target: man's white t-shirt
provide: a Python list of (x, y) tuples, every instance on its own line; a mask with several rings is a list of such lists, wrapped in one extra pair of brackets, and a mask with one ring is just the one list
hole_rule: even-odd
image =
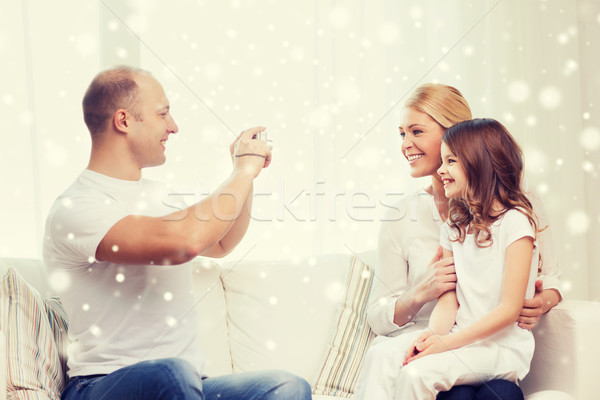
[(174, 357), (189, 360), (201, 374), (204, 360), (196, 338), (197, 314), (194, 309), (196, 302), (193, 290), (191, 266), (123, 265), (95, 260), (96, 249), (105, 235), (116, 222), (129, 215), (162, 216), (177, 210), (174, 206), (169, 206), (167, 188), (162, 183), (145, 179), (134, 181), (119, 180), (85, 169), (76, 180), (53, 204), (46, 222), (43, 257), (51, 277), (64, 275), (68, 286), (60, 295), (69, 319), (68, 373), (69, 377), (112, 373), (117, 369), (147, 360)]

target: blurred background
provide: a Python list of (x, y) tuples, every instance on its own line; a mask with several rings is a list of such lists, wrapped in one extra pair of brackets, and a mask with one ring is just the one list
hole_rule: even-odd
[(404, 98), (420, 83), (437, 82), (453, 85), (464, 93), (476, 117), (493, 117), (504, 123), (525, 150), (528, 187), (543, 199), (549, 216), (567, 298), (600, 300), (600, 177), (600, 2), (594, 0), (392, 1), (190, 0), (137, 0), (65, 1), (20, 0), (0, 2), (0, 119), (5, 125), (5, 145), (0, 150), (0, 257), (40, 257), (44, 220), (52, 202), (87, 165), (90, 141), (81, 113), (81, 98), (90, 81), (99, 70), (122, 63), (150, 70), (164, 86), (180, 131), (168, 140), (166, 165), (144, 171), (146, 177), (168, 180), (174, 189), (192, 202), (205, 196), (231, 173), (228, 146), (242, 129), (263, 124), (274, 143), (274, 162), (256, 181), (253, 220), (247, 236), (227, 260), (307, 257), (328, 253), (356, 253), (376, 247), (380, 219), (396, 200), (429, 181), (410, 179), (397, 128)]

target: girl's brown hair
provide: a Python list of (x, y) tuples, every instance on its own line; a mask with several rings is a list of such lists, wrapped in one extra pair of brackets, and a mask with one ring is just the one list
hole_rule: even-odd
[[(463, 198), (450, 200), (449, 219), (450, 225), (459, 232), (458, 241), (464, 241), (467, 231), (474, 233), (478, 247), (488, 247), (493, 243), (489, 226), (509, 209), (517, 209), (526, 215), (535, 231), (539, 233), (537, 219), (533, 211), (531, 203), (522, 190), (523, 160), (522, 151), (512, 136), (501, 123), (493, 119), (474, 119), (459, 123), (447, 129), (442, 139), (449, 149), (458, 159), (468, 180)], [(493, 209), (494, 199), (498, 201), (505, 210), (497, 214)]]

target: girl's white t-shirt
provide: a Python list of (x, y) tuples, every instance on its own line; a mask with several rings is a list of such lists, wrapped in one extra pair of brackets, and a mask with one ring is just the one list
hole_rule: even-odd
[[(373, 292), (369, 299), (368, 322), (374, 333), (378, 335), (392, 336), (427, 327), (430, 315), (436, 301), (428, 302), (420, 310), (416, 310), (412, 321), (403, 326), (396, 325), (393, 321), (396, 301), (416, 284), (422, 277), (435, 254), (439, 245), (440, 231), (443, 225), (432, 195), (421, 189), (405, 196), (388, 209), (381, 221), (378, 244), (378, 262), (375, 273), (376, 277), (373, 284)], [(549, 222), (542, 203), (535, 195), (527, 193), (539, 221), (539, 227), (546, 229), (538, 233), (537, 244), (542, 260), (542, 271), (537, 277), (543, 281), (543, 289), (555, 289), (560, 293), (560, 274), (554, 253), (554, 246), (552, 238), (552, 226)]]
[(47, 218), (43, 250), (43, 258), (52, 280), (58, 280), (64, 287), (60, 295), (69, 319), (68, 373), (69, 377), (112, 373), (117, 369), (147, 360), (176, 357), (190, 361), (201, 374), (204, 361), (196, 336), (197, 314), (194, 310), (196, 299), (193, 291), (191, 266), (124, 265), (97, 261), (94, 257), (99, 243), (114, 224), (128, 215), (161, 216), (171, 213), (184, 205), (174, 205), (164, 184), (150, 180), (128, 181), (116, 179), (85, 169), (73, 184), (55, 202)]
[[(506, 249), (514, 242), (527, 236), (534, 240), (533, 254), (529, 264), (529, 279), (525, 296), (526, 299), (532, 298), (535, 293), (535, 283), (538, 267), (539, 255), (535, 240), (535, 232), (526, 215), (515, 209), (510, 209), (491, 225), (490, 230), (493, 242), (489, 247), (477, 247), (475, 234), (467, 234), (462, 243), (456, 240), (458, 232), (445, 222), (440, 234), (440, 243), (442, 247), (453, 252), (457, 281), (456, 293), (459, 304), (454, 330), (461, 330), (475, 322), (499, 305), (502, 289), (506, 257)], [(515, 322), (509, 326), (482, 341), (498, 345), (513, 352), (517, 356), (518, 364), (514, 366), (521, 378), (528, 372), (534, 349), (534, 341), (532, 332), (521, 328)]]

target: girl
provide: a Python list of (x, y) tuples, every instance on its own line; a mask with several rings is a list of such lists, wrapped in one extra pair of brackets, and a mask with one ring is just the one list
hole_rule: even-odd
[(372, 347), (367, 354), (356, 398), (375, 399), (434, 399), (437, 393), (448, 389), (455, 385), (471, 384), (498, 378), (516, 381), (527, 374), (533, 353), (534, 344), (531, 332), (518, 327), (516, 323), (525, 299), (533, 296), (539, 257), (535, 241), (537, 230), (537, 219), (521, 187), (521, 179), (523, 167), (521, 151), (512, 137), (499, 122), (489, 119), (477, 119), (459, 123), (448, 129), (444, 135), (441, 149), (442, 165), (438, 171), (442, 179), (446, 196), (451, 198), (448, 221), (444, 225), (440, 235), (445, 257), (453, 256), (457, 279), (456, 291), (447, 291), (440, 298), (431, 316), (429, 326), (425, 331), (402, 335), (380, 343)]

